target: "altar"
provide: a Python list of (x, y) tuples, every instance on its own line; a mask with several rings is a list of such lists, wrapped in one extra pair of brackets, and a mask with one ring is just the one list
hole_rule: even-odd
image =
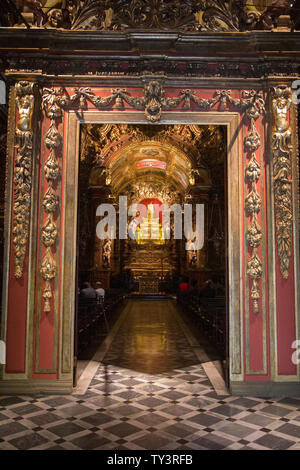
[(144, 276), (139, 278), (139, 293), (142, 294), (158, 294), (159, 292), (159, 280), (157, 277), (149, 276)]

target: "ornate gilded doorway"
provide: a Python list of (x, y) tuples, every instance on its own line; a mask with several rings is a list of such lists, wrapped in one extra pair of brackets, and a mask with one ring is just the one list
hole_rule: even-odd
[[(190, 116), (170, 113), (166, 116), (162, 126), (179, 128), (187, 125), (190, 120), (190, 126), (206, 129), (224, 129), (227, 142), (228, 162), (227, 171), (231, 174), (229, 178), (227, 215), (232, 222), (230, 226), (236, 228), (230, 231), (227, 256), (229, 266), (230, 260), (239, 259), (236, 247), (240, 242), (238, 216), (237, 212), (229, 210), (233, 205), (229, 202), (235, 200), (234, 205), (239, 205), (238, 193), (239, 189), (238, 182), (240, 148), (239, 143), (235, 137), (235, 131), (238, 125), (239, 119), (239, 113), (217, 113), (213, 112), (209, 116), (205, 113), (194, 113)], [(122, 114), (110, 113), (85, 112), (78, 120), (78, 114), (70, 111), (67, 116), (67, 132), (70, 136), (66, 150), (67, 155), (66, 178), (66, 184), (74, 188), (72, 200), (75, 200), (77, 192), (77, 184), (79, 172), (79, 158), (75, 157), (82, 153), (82, 141), (81, 137), (82, 124), (94, 127), (108, 123), (112, 126), (115, 119), (117, 126), (144, 127), (148, 121), (140, 114), (122, 112)], [(238, 285), (239, 281), (239, 263), (232, 263), (228, 271), (228, 281), (231, 287), (229, 291), (228, 301), (229, 309), (232, 313), (231, 328), (237, 321), (240, 325), (240, 314), (238, 306), (240, 301)], [(69, 222), (74, 220), (74, 206), (71, 213), (68, 209), (68, 204), (66, 200), (65, 211), (66, 244), (65, 249), (66, 259), (70, 259), (75, 255), (76, 245), (67, 242), (67, 237), (75, 242), (74, 233), (75, 228), (74, 224), (72, 233), (69, 231), (70, 227)], [(241, 338), (237, 336), (235, 345), (235, 339), (231, 336), (231, 346), (241, 353)], [(112, 175), (107, 171), (97, 171), (98, 177), (102, 172), (102, 178), (111, 180)], [(72, 305), (71, 293), (65, 296), (66, 307)], [(238, 361), (238, 355), (231, 352), (231, 357), (234, 362)], [(75, 273), (74, 269), (72, 277), (75, 282)], [(74, 146), (74, 136), (78, 145)], [(235, 243), (235, 250), (233, 247), (230, 243)], [(159, 128), (160, 124), (152, 126)], [(195, 176), (191, 174), (186, 178)], [(232, 305), (237, 306), (232, 309)], [(69, 347), (72, 348), (72, 342)]]
[[(6, 230), (7, 240), (16, 226), (28, 236), (29, 220), (33, 225), (29, 247), (23, 244), (17, 257), (18, 238), (11, 239), (11, 252), (6, 251), (7, 272), (5, 277), (4, 318), (2, 325), (8, 350), (8, 361), (2, 372), (2, 390), (30, 390), (33, 386), (43, 390), (71, 391), (73, 382), (74, 304), (76, 293), (77, 209), (81, 129), (83, 125), (100, 126), (110, 125), (141, 126), (222, 126), (226, 128), (227, 145), (228, 293), (230, 389), (234, 393), (242, 393), (251, 386), (255, 393), (265, 389), (265, 384), (288, 387), (298, 383), (299, 367), (290, 360), (290, 349), (298, 328), (297, 306), (294, 301), (298, 271), (297, 256), (294, 263), (290, 262), (293, 248), (297, 252), (295, 243), (298, 227), (287, 224), (289, 244), (284, 253), (275, 249), (275, 236), (280, 249), (281, 233), (275, 232), (273, 202), (280, 212), (279, 186), (273, 184), (273, 172), (279, 170), (275, 164), (280, 156), (274, 143), (279, 142), (293, 164), (278, 175), (297, 174), (295, 158), (294, 108), (285, 107), (277, 112), (286, 103), (291, 103), (291, 90), (284, 85), (273, 89), (270, 95), (273, 100), (274, 122), (272, 146), (266, 134), (265, 107), (267, 91), (257, 85), (255, 89), (243, 90), (243, 84), (231, 91), (207, 88), (207, 80), (192, 90), (180, 88), (177, 82), (170, 82), (165, 91), (159, 81), (151, 81), (143, 88), (138, 77), (135, 81), (135, 89), (130, 81), (126, 90), (101, 88), (97, 77), (91, 77), (92, 88), (53, 87), (43, 89), (43, 117), (40, 131), (41, 153), (38, 140), (32, 141), (33, 130), (23, 131), (23, 106), (39, 106), (36, 87), (32, 83), (19, 81), (11, 95), (11, 111), (16, 123), (16, 145), (10, 147), (9, 191), (8, 202), (12, 216)], [(14, 170), (18, 175), (23, 150), (28, 158), (33, 156), (33, 178), (26, 187), (32, 188), (32, 207), (25, 203), (26, 224), (19, 226), (14, 216), (17, 206), (13, 197), (20, 188), (13, 183)], [(288, 191), (290, 211), (297, 213), (296, 182), (292, 192)], [(290, 309), (285, 311), (280, 292), (290, 292)], [(282, 112), (287, 130), (282, 133), (280, 126)], [(17, 355), (13, 349), (16, 338), (21, 340)], [(113, 174), (104, 174), (109, 179), (118, 174), (112, 167)], [(27, 126), (38, 126), (33, 119)], [(290, 146), (287, 136), (293, 138)], [(16, 109), (16, 102), (20, 107), (20, 113)], [(75, 81), (80, 86), (80, 77)], [(291, 127), (286, 117), (291, 118)]]
[[(225, 212), (227, 212), (226, 181), (226, 167), (227, 133), (226, 126), (185, 124), (164, 125), (126, 124), (82, 124), (80, 135), (80, 146), (78, 218), (78, 285), (81, 289), (87, 280), (94, 287), (100, 281), (109, 294), (123, 289), (123, 293), (138, 296), (147, 295), (149, 300), (177, 294), (180, 279), (186, 278), (200, 289), (209, 279), (216, 278), (223, 283), (221, 301), (224, 306), (222, 324), (226, 322), (225, 280), (227, 275), (226, 257), (226, 246), (227, 232)], [(113, 238), (99, 239), (97, 231), (99, 205), (113, 206), (116, 211), (116, 232)], [(174, 231), (174, 224), (178, 219), (174, 212), (170, 218), (170, 224), (162, 228), (162, 213), (165, 206), (178, 209), (182, 215), (188, 205), (194, 213), (194, 223), (187, 234), (184, 216), (180, 221), (182, 229), (181, 237), (176, 239), (177, 227)], [(197, 238), (203, 231), (204, 245), (197, 249), (194, 237), (196, 207), (201, 205), (204, 209), (203, 226), (197, 226)], [(122, 199), (126, 199), (127, 239), (120, 238), (119, 222)], [(84, 332), (84, 307), (78, 318)], [(128, 214), (136, 204), (138, 214)], [(75, 343), (80, 345), (78, 334), (75, 334)], [(222, 350), (227, 341), (222, 339)]]

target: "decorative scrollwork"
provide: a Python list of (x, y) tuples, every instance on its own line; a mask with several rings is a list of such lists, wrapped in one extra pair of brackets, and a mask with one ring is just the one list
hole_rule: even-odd
[(144, 102), (145, 108), (145, 112), (147, 119), (151, 122), (158, 122), (161, 118), (162, 108), (162, 104), (164, 92), (160, 83), (156, 81), (152, 81), (147, 85), (145, 87), (145, 92), (144, 90), (145, 96)]
[[(62, 117), (62, 108), (68, 109), (74, 107), (86, 108), (88, 101), (92, 103), (96, 108), (100, 109), (108, 107), (114, 107), (120, 109), (124, 107), (124, 101), (133, 108), (139, 110), (144, 110), (147, 120), (153, 123), (157, 122), (161, 119), (163, 110), (168, 109), (177, 109), (182, 104), (183, 109), (191, 109), (193, 103), (199, 110), (209, 110), (214, 108), (218, 104), (219, 111), (225, 111), (233, 107), (245, 112), (250, 122), (255, 121), (258, 117), (264, 113), (264, 102), (261, 95), (254, 90), (242, 92), (242, 98), (232, 98), (231, 94), (231, 90), (216, 90), (215, 95), (211, 98), (205, 99), (196, 95), (193, 91), (186, 89), (180, 91), (178, 97), (165, 97), (165, 92), (161, 83), (157, 80), (149, 81), (144, 87), (144, 95), (139, 97), (129, 95), (126, 89), (111, 89), (111, 95), (106, 97), (96, 96), (87, 86), (86, 88), (74, 89), (74, 94), (69, 97), (63, 89), (53, 90), (46, 89), (43, 103), (47, 106), (48, 118), (55, 119)], [(57, 133), (54, 123), (49, 131), (47, 138), (51, 146), (51, 140), (54, 139), (53, 144), (57, 141)], [(255, 143), (259, 148), (260, 144), (259, 138), (255, 133), (255, 129), (251, 129), (249, 136), (249, 142)], [(258, 139), (257, 143), (254, 138)]]
[(289, 114), (292, 103), (291, 94), (292, 96), (291, 88), (284, 86), (279, 86), (273, 89), (273, 99), (272, 104), (274, 121), (272, 146), (273, 154), (273, 178), (275, 206), (275, 219), (277, 247), (281, 273), (284, 279), (288, 279), (289, 273), (290, 259), (292, 251), (292, 229), (293, 209), (292, 205), (291, 150), (291, 130), (289, 120)]
[[(121, 31), (130, 29), (137, 30), (157, 29), (161, 30), (206, 31), (217, 32), (255, 30), (271, 30), (277, 27), (277, 20), (280, 15), (290, 15), (294, 28), (299, 28), (299, 16), (297, 0), (270, 0), (261, 7), (261, 2), (254, 0), (185, 0), (184, 2), (177, 0), (69, 0), (62, 1), (58, 0), (50, 2), (52, 6), (44, 7), (42, 2), (36, 1), (26, 2), (26, 8), (34, 13), (33, 22), (35, 26), (50, 28), (61, 28), (75, 30)], [(10, 15), (0, 13), (0, 26), (7, 26), (22, 22), (22, 18), (7, 0), (1, 0), (8, 4), (3, 7), (3, 12), (9, 9)], [(29, 27), (24, 17), (23, 22)]]
[(137, 203), (142, 200), (157, 197), (165, 204), (171, 205), (180, 201), (178, 194), (174, 189), (171, 184), (163, 184), (156, 181), (151, 181), (147, 183), (141, 182), (136, 182), (131, 185), (128, 190), (128, 195), (130, 203)]
[(13, 211), (14, 215), (13, 224), (13, 241), (15, 257), (15, 277), (19, 279), (23, 274), (23, 269), (29, 232), (31, 195), (32, 175), (32, 140), (33, 136), (32, 125), (32, 118), (34, 105), (33, 84), (26, 81), (21, 81), (16, 84), (16, 104), (18, 112), (15, 139), (16, 153), (14, 173), (14, 204)]
[(238, 6), (238, 2), (225, 2), (222, 0), (206, 0), (203, 15), (202, 17), (203, 23), (201, 30), (213, 31), (217, 32), (228, 31), (240, 31), (240, 22), (239, 17), (241, 12)]

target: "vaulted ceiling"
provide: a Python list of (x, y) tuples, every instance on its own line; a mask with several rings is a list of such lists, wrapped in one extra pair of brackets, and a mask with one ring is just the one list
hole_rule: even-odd
[(119, 194), (128, 190), (133, 183), (160, 183), (183, 195), (187, 193), (191, 185), (195, 183), (208, 187), (211, 185), (211, 172), (216, 170), (219, 158), (223, 163), (225, 149), (224, 136), (218, 126), (175, 125), (171, 126), (131, 125), (123, 125), (119, 124), (103, 125), (92, 124), (83, 126), (81, 145), (81, 156), (82, 168), (90, 168), (89, 185), (94, 187), (104, 185), (109, 186), (114, 194)]

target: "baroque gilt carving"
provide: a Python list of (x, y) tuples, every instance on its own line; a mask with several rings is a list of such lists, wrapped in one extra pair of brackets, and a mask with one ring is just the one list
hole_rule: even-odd
[[(183, 1), (173, 0), (62, 0), (55, 1), (49, 2), (31, 1), (26, 3), (26, 11), (32, 11), (33, 15), (31, 21), (34, 26), (58, 29), (112, 31), (123, 31), (128, 29), (139, 30), (155, 29), (162, 30), (201, 31), (224, 32), (222, 31), (271, 30), (277, 27), (277, 20), (280, 15), (290, 15), (293, 29), (299, 28), (299, 14), (297, 0), (230, 0), (187, 0)], [(20, 14), (12, 2), (5, 1), (3, 11), (7, 10), (9, 14), (0, 13), (0, 25), (5, 27), (24, 23), (29, 29), (30, 26), (24, 16)]]
[(273, 116), (273, 136), (272, 140), (273, 160), (273, 181), (274, 189), (275, 211), (276, 238), (280, 269), (282, 275), (284, 279), (288, 279), (289, 273), (290, 260), (292, 249), (292, 221), (293, 217), (292, 194), (291, 137), (292, 133), (289, 121), (289, 115), (292, 102), (292, 93), (291, 88), (285, 86), (279, 86), (273, 89), (273, 98), (272, 102)]
[(133, 108), (139, 110), (144, 110), (147, 120), (152, 123), (160, 121), (163, 110), (172, 109), (191, 109), (193, 104), (198, 109), (207, 111), (213, 109), (218, 103), (218, 110), (225, 111), (233, 107), (242, 111), (251, 110), (256, 113), (260, 105), (261, 100), (255, 91), (243, 91), (240, 99), (232, 98), (231, 94), (231, 90), (216, 90), (215, 95), (211, 98), (207, 99), (197, 96), (195, 92), (189, 89), (180, 90), (178, 97), (165, 97), (165, 92), (161, 84), (157, 79), (149, 82), (144, 86), (144, 91), (143, 96), (136, 97), (129, 94), (126, 89), (111, 89), (111, 95), (105, 97), (97, 96), (88, 87), (84, 88), (74, 89), (74, 94), (69, 96), (64, 89), (52, 90), (47, 89), (47, 101), (49, 108), (49, 113), (48, 117), (54, 116), (54, 120), (57, 113), (60, 115), (62, 108), (70, 108), (74, 107), (85, 108), (88, 100), (98, 109), (113, 107), (119, 109), (123, 109), (124, 105), (124, 101)]
[(32, 120), (34, 105), (34, 97), (33, 90), (34, 84), (26, 81), (21, 81), (16, 84), (16, 105), (18, 112), (15, 139), (16, 155), (14, 173), (14, 202), (13, 211), (14, 215), (13, 222), (13, 240), (15, 259), (15, 277), (19, 279), (23, 274), (23, 269), (29, 232), (30, 218), (31, 193), (32, 181), (32, 143), (33, 137)]
[(57, 120), (62, 119), (62, 107), (66, 105), (67, 101), (63, 94), (63, 89), (51, 89), (45, 88), (43, 91), (42, 103), (46, 115), (50, 120), (50, 125), (45, 137), (45, 144), (49, 151), (49, 155), (44, 166), (45, 183), (46, 189), (43, 197), (42, 206), (46, 215), (46, 220), (41, 229), (41, 236), (45, 251), (42, 261), (40, 271), (43, 279), (45, 283), (43, 291), (44, 307), (44, 312), (51, 312), (51, 306), (50, 302), (53, 296), (52, 289), (52, 283), (56, 276), (57, 267), (54, 255), (52, 250), (55, 246), (58, 235), (58, 229), (55, 220), (55, 215), (59, 207), (59, 198), (54, 185), (60, 175), (60, 169), (58, 157), (58, 153), (62, 142), (62, 137), (57, 126)]
[[(69, 96), (64, 89), (54, 90), (45, 89), (43, 100), (47, 107), (47, 114), (52, 122), (46, 137), (47, 144), (51, 149), (50, 156), (45, 168), (45, 173), (49, 171), (48, 167), (54, 167), (55, 176), (58, 172), (54, 152), (59, 144), (60, 138), (55, 122), (62, 114), (62, 108), (86, 107), (89, 100), (96, 108), (115, 107), (122, 109), (124, 100), (133, 108), (144, 110), (147, 118), (152, 124), (160, 120), (164, 109), (197, 109), (209, 111), (217, 105), (220, 112), (235, 109), (244, 113), (249, 122), (249, 129), (244, 143), (249, 159), (245, 173), (245, 177), (249, 185), (249, 191), (245, 200), (245, 207), (250, 219), (246, 235), (246, 240), (251, 251), (247, 266), (247, 274), (252, 279), (251, 296), (254, 308), (254, 312), (258, 313), (260, 293), (259, 281), (263, 274), (262, 262), (259, 253), (259, 248), (262, 237), (262, 232), (259, 222), (259, 214), (261, 210), (261, 200), (258, 190), (258, 183), (262, 172), (256, 156), (257, 151), (262, 143), (255, 124), (259, 117), (265, 113), (265, 105), (262, 93), (255, 90), (243, 90), (240, 98), (234, 98), (230, 90), (217, 90), (212, 98), (205, 99), (188, 89), (181, 90), (177, 97), (167, 97), (161, 83), (157, 81), (150, 81), (144, 88), (144, 95), (140, 97), (133, 97), (124, 89), (112, 90), (110, 95), (103, 98), (94, 94), (90, 88), (74, 89), (74, 94)], [(43, 205), (45, 211), (49, 213), (50, 218), (60, 202), (53, 193), (50, 183), (50, 188), (45, 194)], [(128, 131), (126, 125), (114, 127), (108, 125), (103, 127), (101, 139), (108, 142), (108, 135), (112, 130), (118, 133), (119, 138)], [(103, 165), (103, 154), (99, 148), (98, 160)], [(138, 130), (133, 138), (139, 138)]]
[(246, 115), (250, 124), (248, 133), (244, 140), (244, 144), (248, 157), (248, 163), (245, 172), (245, 178), (248, 185), (248, 193), (245, 199), (245, 206), (247, 213), (250, 217), (249, 225), (246, 234), (246, 239), (250, 249), (250, 253), (247, 265), (247, 274), (252, 280), (251, 293), (251, 297), (253, 301), (253, 307), (254, 313), (259, 313), (259, 308), (260, 290), (259, 281), (263, 274), (262, 262), (258, 251), (261, 244), (262, 236), (262, 230), (258, 218), (261, 208), (262, 201), (258, 191), (258, 185), (261, 174), (261, 168), (257, 158), (256, 153), (261, 145), (261, 140), (255, 124), (257, 120), (265, 111), (263, 96), (255, 92), (252, 92), (254, 100), (250, 106), (246, 109)]

